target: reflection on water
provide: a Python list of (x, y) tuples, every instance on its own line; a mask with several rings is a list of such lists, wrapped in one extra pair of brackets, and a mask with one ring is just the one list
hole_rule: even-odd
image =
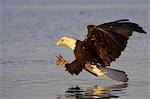
[(88, 88), (84, 88), (79, 86), (78, 85), (74, 87), (68, 88), (65, 94), (66, 95), (58, 96), (57, 95), (57, 99), (62, 99), (66, 98), (73, 99), (105, 99), (118, 98), (120, 97), (119, 94), (123, 95), (121, 94), (123, 94), (125, 89), (128, 85), (127, 83), (121, 83), (123, 84), (115, 85), (97, 85), (93, 87)]

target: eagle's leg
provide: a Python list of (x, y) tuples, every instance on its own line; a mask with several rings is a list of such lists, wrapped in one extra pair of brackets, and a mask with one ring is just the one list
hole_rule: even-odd
[(57, 55), (59, 56), (56, 56), (56, 64), (59, 65), (63, 65), (67, 64), (67, 62), (61, 55)]

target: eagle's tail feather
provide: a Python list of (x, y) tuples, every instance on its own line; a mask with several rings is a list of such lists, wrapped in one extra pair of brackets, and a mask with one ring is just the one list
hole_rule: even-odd
[(98, 77), (107, 77), (114, 80), (121, 82), (127, 82), (128, 81), (127, 74), (123, 71), (118, 70), (114, 69), (107, 68), (97, 65), (85, 64), (85, 65), (84, 69), (94, 75)]
[(104, 71), (104, 76), (105, 76), (111, 79), (121, 82), (127, 82), (128, 81), (127, 74), (123, 71), (118, 70), (114, 69), (107, 68), (103, 67), (99, 67), (99, 68), (103, 73)]

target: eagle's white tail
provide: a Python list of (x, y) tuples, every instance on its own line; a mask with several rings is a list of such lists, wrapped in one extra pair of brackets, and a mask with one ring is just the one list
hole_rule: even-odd
[(127, 82), (128, 81), (127, 74), (123, 71), (118, 70), (114, 69), (107, 68), (95, 65), (86, 64), (84, 69), (94, 75), (100, 77), (104, 77), (102, 76), (107, 77), (111, 79), (121, 82)]
[(123, 71), (112, 69), (103, 67), (99, 67), (99, 68), (103, 73), (104, 71), (104, 76), (105, 76), (111, 79), (121, 82), (127, 82), (128, 81), (127, 74)]

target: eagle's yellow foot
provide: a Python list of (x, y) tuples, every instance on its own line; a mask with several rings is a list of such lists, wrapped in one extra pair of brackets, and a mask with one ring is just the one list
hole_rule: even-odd
[(56, 56), (56, 64), (59, 65), (63, 65), (67, 64), (67, 62), (61, 55), (57, 55), (59, 56)]

